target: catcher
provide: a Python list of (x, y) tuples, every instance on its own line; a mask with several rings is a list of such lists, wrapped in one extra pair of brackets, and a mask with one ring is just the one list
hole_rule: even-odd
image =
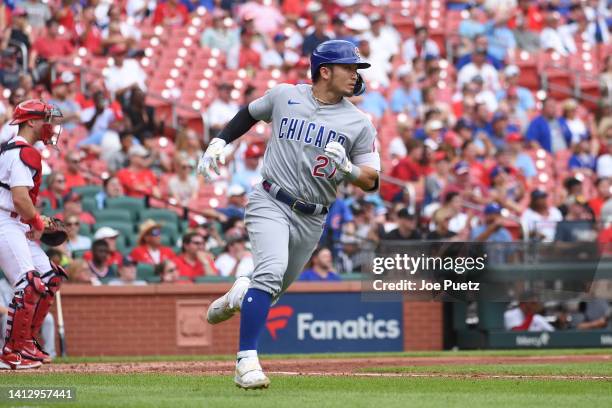
[(56, 231), (44, 238), (52, 239), (46, 243), (57, 245), (61, 243), (62, 236), (61, 225), (39, 214), (35, 206), (41, 183), (41, 155), (33, 145), (39, 141), (47, 145), (55, 145), (61, 133), (61, 127), (55, 123), (63, 115), (56, 107), (42, 100), (27, 100), (16, 106), (10, 125), (19, 125), (17, 135), (0, 146), (0, 268), (14, 289), (14, 296), (9, 306), (6, 340), (0, 356), (0, 369), (28, 369), (40, 367), (43, 362), (50, 362), (50, 358), (35, 339), (53, 302), (55, 294), (66, 275), (62, 267), (52, 264), (37, 242), (42, 239), (46, 228)]

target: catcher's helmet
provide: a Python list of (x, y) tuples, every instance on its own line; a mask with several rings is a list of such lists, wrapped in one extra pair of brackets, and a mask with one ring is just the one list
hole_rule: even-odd
[(60, 110), (52, 104), (48, 103), (41, 99), (31, 99), (20, 103), (15, 107), (10, 125), (16, 125), (31, 120), (45, 120), (40, 137), (40, 140), (45, 144), (56, 144), (61, 132), (61, 126), (59, 130), (54, 128), (53, 120), (56, 118), (60, 118), (63, 116)]
[[(358, 48), (351, 42), (343, 40), (330, 40), (322, 43), (314, 50), (310, 58), (311, 70), (311, 77), (314, 78), (320, 66), (324, 64), (356, 64), (358, 69), (370, 68), (371, 64), (362, 59)], [(354, 95), (359, 95), (365, 92), (365, 84), (361, 76), (358, 73), (358, 79), (354, 91)]]

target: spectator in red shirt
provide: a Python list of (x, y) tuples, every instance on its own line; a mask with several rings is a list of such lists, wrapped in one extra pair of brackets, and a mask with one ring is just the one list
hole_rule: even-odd
[[(417, 182), (426, 174), (421, 162), (423, 158), (424, 149), (423, 144), (419, 141), (412, 139), (406, 141), (407, 155), (396, 164), (391, 171), (390, 176), (399, 180), (409, 182)], [(383, 183), (381, 194), (386, 201), (403, 201), (403, 191), (402, 187), (396, 184), (387, 183)]]
[(81, 201), (82, 197), (77, 193), (73, 192), (69, 192), (63, 199), (63, 203), (64, 209), (63, 213), (58, 213), (55, 217), (61, 220), (67, 220), (71, 216), (75, 216), (83, 223), (91, 225), (95, 224), (96, 221), (93, 215), (88, 212), (83, 211)]
[(46, 30), (44, 34), (39, 36), (33, 43), (33, 52), (36, 53), (36, 56), (45, 60), (50, 63), (54, 62), (59, 58), (71, 56), (74, 51), (74, 47), (68, 38), (63, 37), (59, 32), (59, 23), (54, 19), (50, 19), (46, 24)]
[(83, 10), (81, 20), (76, 26), (76, 31), (80, 45), (87, 49), (90, 52), (96, 55), (102, 54), (102, 32), (95, 22), (95, 9), (92, 7), (88, 7)]
[(161, 197), (157, 178), (153, 171), (148, 168), (147, 163), (148, 151), (141, 145), (134, 145), (129, 148), (128, 154), (129, 166), (118, 171), (116, 175), (122, 185), (126, 195), (133, 197), (142, 198), (146, 195), (150, 195), (157, 197)]
[(229, 51), (227, 61), (227, 68), (232, 69), (236, 69), (240, 68), (247, 69), (256, 70), (260, 69), (261, 63), (260, 65), (261, 58), (260, 54), (253, 47), (253, 40), (254, 34), (243, 28), (240, 33), (240, 43)]
[(175, 255), (171, 248), (161, 245), (161, 232), (160, 225), (153, 220), (149, 219), (140, 224), (138, 241), (139, 245), (131, 252), (131, 258), (136, 262), (156, 265), (167, 259), (173, 260), (175, 259)]
[(76, 151), (72, 151), (67, 154), (65, 159), (67, 166), (66, 172), (64, 174), (65, 179), (64, 192), (66, 194), (74, 187), (78, 187), (83, 186), (88, 184), (86, 180), (83, 176), (83, 170), (79, 166), (81, 161), (81, 157), (80, 152)]
[[(120, 251), (117, 250), (117, 240), (120, 234), (120, 232), (110, 227), (101, 227), (95, 232), (94, 237), (94, 241), (103, 240), (108, 244), (109, 252), (109, 256), (107, 260), (107, 266), (111, 267), (113, 266), (117, 267), (122, 264), (123, 256)], [(83, 254), (83, 259), (90, 261), (93, 259), (92, 251), (88, 251)]]
[(183, 236), (182, 245), (182, 253), (175, 260), (180, 276), (193, 279), (199, 276), (212, 275), (219, 275), (215, 266), (212, 254), (206, 251), (204, 237), (191, 231)]
[(58, 209), (62, 207), (63, 203), (63, 196), (66, 190), (65, 187), (66, 179), (61, 172), (53, 172), (48, 176), (47, 183), (47, 188), (39, 194), (39, 200), (43, 199), (47, 199), (50, 203), (51, 209)]
[(153, 20), (153, 25), (180, 26), (185, 25), (189, 20), (189, 12), (186, 6), (176, 0), (166, 0), (168, 1), (158, 3), (154, 13)]
[(591, 199), (588, 203), (589, 206), (593, 211), (597, 220), (600, 220), (601, 216), (601, 210), (604, 204), (612, 196), (611, 191), (611, 184), (609, 178), (602, 177), (596, 180), (595, 186), (597, 190), (597, 196)]

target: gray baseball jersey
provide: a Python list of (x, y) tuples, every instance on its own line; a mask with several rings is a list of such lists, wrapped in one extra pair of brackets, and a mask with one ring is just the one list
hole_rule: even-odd
[(380, 160), (375, 146), (376, 130), (366, 115), (345, 98), (338, 104), (324, 105), (316, 101), (313, 95), (311, 85), (303, 84), (299, 85), (281, 84), (268, 91), (265, 95), (249, 104), (249, 111), (253, 118), (271, 123), (273, 132), (265, 152), (262, 171), (263, 178), (278, 185), (294, 196), (307, 202), (328, 205), (335, 200), (337, 185), (342, 182), (342, 177), (324, 153), (325, 146), (331, 141), (336, 141), (343, 145), (351, 162), (357, 165), (366, 165), (380, 172)]

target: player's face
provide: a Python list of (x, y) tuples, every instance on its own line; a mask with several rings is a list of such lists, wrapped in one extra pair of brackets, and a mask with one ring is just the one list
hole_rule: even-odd
[(348, 97), (352, 96), (357, 79), (357, 64), (338, 64), (336, 65), (332, 65), (332, 71), (330, 79), (331, 83), (331, 87), (334, 91), (343, 96)]

